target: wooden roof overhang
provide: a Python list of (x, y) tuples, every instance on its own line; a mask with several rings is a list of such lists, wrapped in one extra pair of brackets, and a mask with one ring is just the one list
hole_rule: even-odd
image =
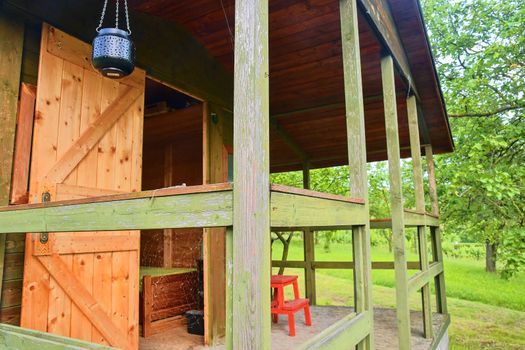
[[(339, 8), (339, 0), (270, 0), (269, 31), (270, 59), (271, 171), (300, 170), (307, 159), (312, 168), (347, 164), (347, 155)], [(453, 145), (445, 109), (422, 18), (418, 0), (358, 0), (361, 11), (359, 22), (368, 161), (386, 160), (386, 144), (380, 66), (380, 58), (385, 53), (392, 53), (396, 66), (396, 88), (397, 92), (400, 142), (403, 157), (409, 156), (409, 139), (405, 100), (410, 86), (419, 98), (421, 144), (432, 144), (434, 153), (452, 152)], [(148, 73), (193, 95), (231, 109), (233, 94), (233, 42), (228, 25), (234, 33), (234, 0), (214, 0), (131, 0), (133, 36), (137, 46), (137, 61)], [(48, 22), (86, 41), (92, 40), (102, 1), (88, 0), (80, 2), (73, 0), (3, 0), (3, 8)]]
[[(347, 153), (339, 4), (339, 0), (271, 0), (269, 5), (270, 104), (271, 126), (270, 143), (272, 171), (300, 170), (307, 159), (312, 168), (347, 164)], [(453, 147), (449, 126), (438, 80), (429, 46), (418, 0), (359, 0), (361, 11), (359, 22), (368, 161), (386, 160), (386, 144), (380, 66), (380, 56), (386, 52), (393, 54), (397, 66), (396, 83), (398, 100), (399, 130), (402, 156), (409, 157), (409, 139), (406, 106), (407, 94), (411, 88), (420, 101), (421, 144), (432, 144), (435, 153), (450, 152)], [(189, 0), (173, 2), (162, 0), (132, 0), (132, 6), (135, 10), (177, 22), (187, 29), (227, 71), (233, 73), (233, 35), (235, 23), (234, 0)]]

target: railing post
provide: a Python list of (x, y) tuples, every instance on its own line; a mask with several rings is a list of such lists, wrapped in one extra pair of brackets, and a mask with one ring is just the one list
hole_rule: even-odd
[(396, 296), (399, 349), (408, 350), (411, 348), (410, 316), (408, 300), (408, 283), (407, 268), (405, 252), (405, 239), (404, 216), (400, 161), (400, 151), (398, 129), (397, 104), (393, 61), (391, 56), (387, 55), (381, 59), (381, 65), (384, 105), (387, 146), (389, 169), (391, 213), (393, 239), (396, 286)]
[[(445, 280), (444, 275), (444, 270), (435, 277), (436, 302), (437, 308), (437, 312), (443, 314), (447, 314), (448, 312), (446, 296)], [(441, 242), (441, 235), (439, 227), (431, 227), (431, 234), (432, 246), (434, 261), (443, 263), (443, 258)]]
[[(22, 62), (22, 55), (24, 40), (24, 23), (19, 20), (11, 18), (6, 14), (0, 13), (0, 81), (2, 82), (0, 88), (0, 206), (8, 206), (10, 198), (11, 186), (17, 111)], [(6, 236), (6, 234), (0, 234), (0, 296), (2, 291)]]
[(429, 189), (432, 207), (432, 214), (438, 216), (439, 214), (439, 206), (438, 201), (437, 190), (435, 170), (435, 163), (434, 165), (432, 146), (427, 144), (425, 148), (425, 152), (427, 163), (428, 171), (429, 185)]
[(225, 259), (226, 291), (226, 322), (225, 326), (226, 349), (230, 350), (233, 349), (233, 280), (233, 231), (232, 227), (227, 227), (225, 234), (226, 234), (225, 241)]
[[(369, 214), (367, 166), (363, 91), (362, 84), (358, 20), (358, 9), (356, 0), (340, 0), (340, 12), (344, 81), (348, 156), (350, 175), (350, 190), (351, 196), (365, 199), (367, 217)], [(368, 336), (358, 345), (358, 349), (374, 349), (373, 328), (373, 310), (371, 272), (370, 233), (370, 228), (368, 223), (364, 226), (357, 226), (352, 229), (353, 242), (355, 307), (357, 313), (370, 312), (370, 327)]]
[(232, 344), (234, 349), (269, 349), (271, 344), (270, 289), (271, 260), (270, 255), (270, 216), (269, 205), (270, 197), (269, 174), (269, 70), (268, 47), (268, 0), (247, 0), (235, 2), (235, 47), (234, 72), (234, 165), (233, 270), (233, 340)]
[[(425, 204), (424, 191), (422, 174), (421, 155), (421, 150), (419, 132), (417, 106), (415, 96), (410, 96), (407, 100), (407, 109), (409, 129), (410, 138), (411, 154), (413, 165), (414, 186), (416, 203), (416, 211), (426, 213)], [(425, 338), (432, 338), (432, 311), (430, 297), (430, 286), (427, 282), (421, 290), (424, 334)], [(417, 232), (419, 247), (419, 251), (421, 270), (424, 271), (428, 270), (429, 266), (427, 251), (427, 247), (426, 230), (425, 226), (417, 226)]]
[[(305, 265), (304, 269), (305, 279), (305, 291), (306, 296), (309, 300), (311, 305), (316, 305), (316, 277), (315, 270), (312, 265), (315, 260), (315, 251), (314, 232), (309, 228), (304, 228), (303, 233), (304, 257)], [(309, 164), (305, 164), (303, 168), (303, 187), (306, 189), (310, 189), (310, 171)]]

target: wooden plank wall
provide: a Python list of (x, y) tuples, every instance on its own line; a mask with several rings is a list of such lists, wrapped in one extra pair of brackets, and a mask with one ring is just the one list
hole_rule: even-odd
[[(186, 128), (187, 123), (197, 123), (201, 126), (202, 110), (202, 104), (165, 114), (145, 118), (145, 140), (143, 158), (143, 190), (152, 190), (172, 185), (177, 186), (184, 184), (188, 186), (199, 185), (203, 183), (202, 146), (202, 133), (198, 130), (187, 132), (194, 127)], [(196, 267), (196, 261), (201, 257), (200, 247), (202, 239), (202, 229), (172, 229), (168, 230), (146, 230), (141, 236), (141, 266), (188, 267)], [(169, 119), (171, 124), (179, 125), (165, 132), (170, 134), (161, 134), (158, 125), (164, 123), (164, 119)], [(169, 237), (165, 237), (165, 231), (169, 231)], [(170, 252), (164, 251), (171, 248)], [(165, 126), (160, 128), (166, 130)], [(171, 257), (166, 261), (166, 257)]]
[[(204, 241), (205, 315), (205, 340), (207, 344), (214, 345), (225, 336), (226, 308), (226, 297), (225, 234), (225, 228), (205, 229)], [(228, 150), (232, 150), (233, 136), (233, 118), (232, 114), (216, 106), (209, 104), (205, 110), (204, 121), (205, 139), (204, 146), (205, 150), (203, 158), (204, 162), (204, 174), (206, 183), (221, 183), (228, 181), (228, 165), (227, 160)]]
[[(24, 38), (24, 23), (19, 20), (10, 18), (5, 14), (0, 14), (0, 80), (3, 84), (0, 88), (0, 205), (4, 206), (9, 204), (11, 188), (11, 174), (12, 170), (18, 97), (19, 92)], [(0, 239), (0, 276), (2, 295), (0, 315), (0, 321), (15, 324), (19, 323), (21, 283), (21, 272), (23, 264), (23, 236), (21, 242), (10, 235), (1, 234)]]

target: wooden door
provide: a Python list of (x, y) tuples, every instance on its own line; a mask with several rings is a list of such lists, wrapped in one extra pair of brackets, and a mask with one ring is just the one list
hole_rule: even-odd
[[(117, 81), (104, 78), (90, 66), (90, 46), (48, 25), (43, 25), (30, 177), (29, 202), (34, 203), (41, 202), (49, 193), (50, 201), (73, 199), (140, 190), (141, 184), (143, 109), (145, 72), (137, 69), (130, 77)], [(126, 349), (138, 349), (138, 312), (139, 246), (140, 242), (139, 231), (112, 232), (50, 233), (47, 243), (38, 232), (27, 234), (24, 273), (21, 326)]]

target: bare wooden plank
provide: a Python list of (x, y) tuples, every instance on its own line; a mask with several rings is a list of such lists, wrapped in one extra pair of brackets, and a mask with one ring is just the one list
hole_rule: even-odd
[(68, 150), (62, 153), (63, 155), (47, 174), (44, 181), (48, 183), (62, 183), (67, 177), (78, 165), (82, 160), (107, 132), (117, 122), (119, 118), (125, 114), (136, 99), (142, 95), (142, 90), (134, 88), (128, 87), (100, 115), (84, 132)]
[(401, 349), (411, 350), (410, 318), (408, 300), (408, 294), (407, 269), (405, 251), (405, 239), (404, 220), (403, 199), (401, 179), (401, 171), (398, 127), (397, 104), (395, 93), (395, 84), (393, 60), (391, 56), (386, 56), (381, 59), (381, 66), (384, 101), (385, 123), (387, 142), (389, 171), (391, 212), (395, 268), (396, 286), (397, 323), (398, 327), (399, 347)]
[(22, 204), (28, 202), (30, 160), (35, 106), (36, 92), (36, 86), (22, 83), (20, 94), (20, 101), (17, 119), (17, 124), (16, 139), (13, 169), (13, 176), (11, 197), (10, 204)]
[(59, 285), (79, 308), (91, 321), (94, 326), (101, 332), (111, 345), (127, 349), (133, 349), (128, 342), (126, 334), (116, 327), (108, 316), (107, 313), (86, 289), (76, 278), (61, 258), (57, 255), (53, 255), (49, 257), (39, 257), (39, 259)]
[(248, 0), (235, 2), (234, 105), (234, 177), (235, 189), (234, 193), (233, 252), (233, 349), (269, 349), (271, 344), (270, 299), (270, 216), (269, 151), (269, 68), (268, 45), (268, 0)]
[[(0, 80), (2, 84), (0, 88), (0, 194), (0, 206), (8, 205), (10, 197), (12, 181), (13, 159), (18, 100), (20, 83), (20, 78), (22, 63), (22, 56), (24, 37), (24, 23), (15, 18), (11, 18), (3, 12), (0, 16)], [(0, 293), (2, 288), (6, 238), (6, 234), (0, 234)]]

